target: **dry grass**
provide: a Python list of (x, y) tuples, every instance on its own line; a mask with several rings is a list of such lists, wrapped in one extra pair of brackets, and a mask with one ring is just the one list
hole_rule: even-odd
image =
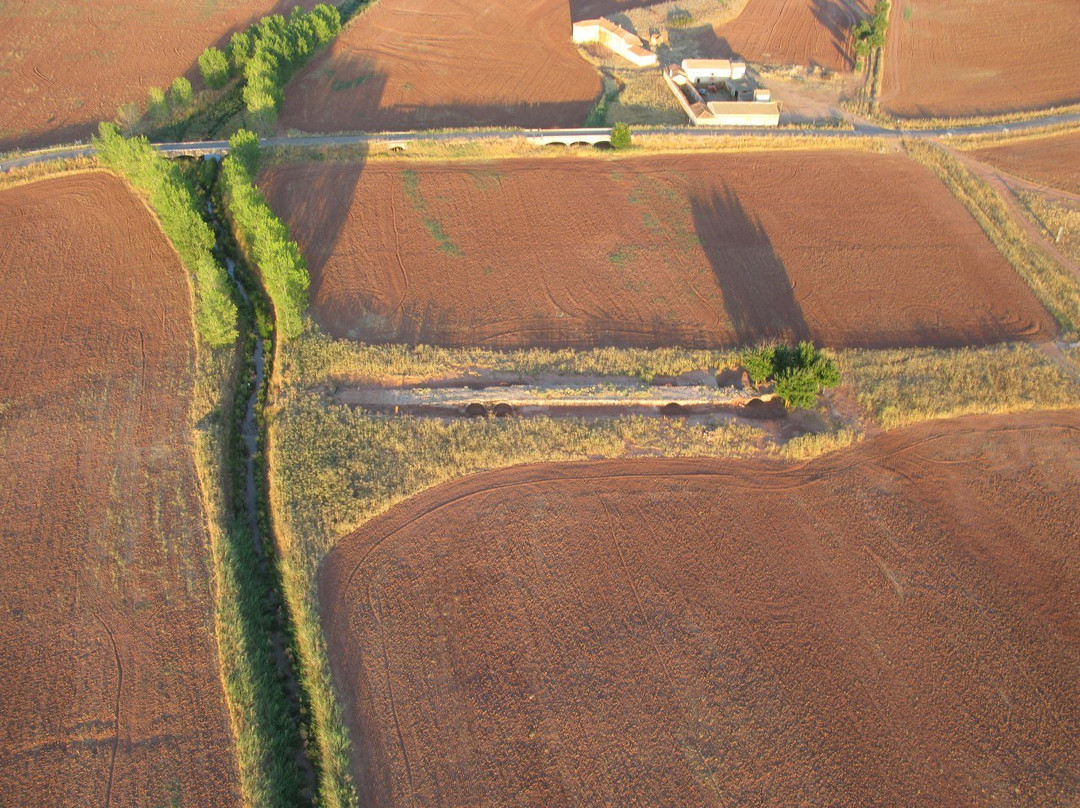
[(842, 350), (835, 354), (846, 382), (853, 386), (860, 405), (884, 428), (891, 429), (928, 420), (972, 414), (986, 414), (1074, 407), (1080, 405), (1080, 386), (1035, 347), (1027, 344), (1009, 344), (985, 348), (878, 350)]
[(4, 190), (35, 182), (44, 179), (64, 175), (100, 170), (100, 165), (95, 157), (78, 157), (37, 163), (14, 169), (8, 172), (0, 172), (0, 190)]
[(521, 157), (536, 158), (563, 158), (568, 155), (609, 161), (648, 154), (738, 153), (756, 151), (840, 150), (886, 153), (888, 148), (884, 138), (870, 137), (848, 138), (815, 136), (813, 132), (817, 127), (794, 127), (765, 135), (736, 135), (719, 132), (703, 134), (673, 134), (653, 132), (648, 128), (638, 128), (633, 131), (634, 145), (628, 150), (619, 152), (589, 147), (540, 146), (530, 143), (524, 136), (496, 135), (479, 140), (429, 139), (410, 141), (403, 152), (389, 152), (385, 141), (345, 146), (279, 146), (266, 148), (266, 165), (308, 161), (348, 162), (361, 160), (373, 162), (390, 161), (405, 163), (416, 161), (444, 161), (480, 162)]
[[(1080, 104), (1025, 111), (967, 117), (935, 118), (931, 117), (919, 118), (900, 118), (888, 115), (875, 109), (874, 117), (877, 122), (892, 128), (914, 130), (944, 129), (1001, 125), (1036, 120), (1040, 118), (1074, 114), (1080, 111)], [(1001, 135), (993, 134), (985, 135), (987, 139), (979, 145), (987, 146), (1010, 139), (1004, 131)], [(1063, 131), (1068, 128), (1075, 128), (1075, 124), (1062, 125)]]
[(439, 377), (459, 377), (481, 370), (519, 374), (523, 377), (550, 374), (573, 376), (591, 375), (628, 376), (648, 382), (660, 375), (673, 375), (701, 369), (720, 369), (737, 365), (738, 357), (734, 351), (689, 350), (678, 348), (648, 349), (618, 348), (600, 348), (584, 351), (570, 350), (532, 349), (503, 352), (480, 348), (454, 349), (428, 346), (388, 345), (363, 345), (352, 341), (331, 338), (311, 327), (305, 335), (290, 346), (286, 373), (292, 385), (303, 389), (328, 381), (342, 381), (376, 383), (405, 381), (412, 384)]
[(1044, 232), (1049, 241), (1055, 242), (1060, 250), (1073, 261), (1080, 262), (1080, 210), (1050, 201), (1040, 194), (1026, 191), (1022, 191), (1017, 195), (1032, 219)]
[(1001, 145), (1012, 144), (1080, 131), (1080, 123), (1074, 122), (1067, 122), (1016, 131), (1010, 130), (1000, 130), (988, 133), (954, 136), (947, 141), (951, 147), (964, 151), (971, 151)]
[(1070, 271), (1050, 258), (1030, 240), (1010, 214), (1007, 206), (994, 189), (978, 178), (955, 157), (940, 147), (920, 140), (908, 140), (905, 145), (911, 155), (934, 172), (969, 211), (999, 250), (1027, 283), (1050, 313), (1055, 317), (1066, 336), (1080, 332), (1080, 283)]

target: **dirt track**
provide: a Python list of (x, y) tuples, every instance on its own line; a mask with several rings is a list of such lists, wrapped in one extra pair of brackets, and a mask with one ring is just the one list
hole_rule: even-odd
[(368, 130), (372, 131), (455, 126), (508, 125), (552, 127), (581, 125), (601, 92), (600, 75), (577, 52), (571, 41), (571, 22), (567, 4), (558, 0), (530, 0), (525, 4), (502, 0), (381, 0), (350, 25), (325, 53), (318, 56), (289, 84), (280, 118), (281, 128), (317, 132)]
[(1080, 527), (1080, 416), (1060, 413), (939, 423), (880, 436), (853, 450), (800, 466), (734, 461), (631, 461), (523, 467), (466, 478), (413, 498), (340, 543), (322, 566), (320, 589), (334, 675), (351, 726), (360, 790), (372, 805), (714, 805), (1065, 806), (1080, 798)]
[(1007, 339), (1046, 339), (1056, 332), (1048, 315), (962, 207), (930, 173), (901, 155), (803, 152), (642, 158), (611, 161), (584, 159), (515, 160), (479, 165), (309, 164), (273, 168), (262, 178), (273, 208), (288, 220), (313, 269), (313, 314), (333, 334), (367, 340), (499, 347), (616, 345), (705, 347), (751, 343), (764, 338), (806, 338), (831, 346), (979, 345)]
[(1012, 0), (1008, 2), (988, 2), (984, 0), (908, 0), (894, 5), (890, 18), (881, 101), (883, 110), (902, 117), (937, 116), (970, 116), (1029, 110), (1080, 102), (1080, 53), (1075, 46), (1080, 24), (1080, 5), (1074, 0)]
[(188, 409), (192, 380), (191, 318), (186, 273), (146, 209), (115, 179), (101, 173), (49, 180), (0, 192), (0, 509), (3, 609), (0, 618), (0, 776), (4, 805), (236, 805), (238, 784), (213, 632), (207, 543), (191, 452)]
[(113, 120), (121, 104), (132, 101), (144, 106), (150, 86), (167, 88), (178, 74), (187, 76), (197, 88), (202, 86), (196, 59), (209, 44), (223, 47), (231, 34), (268, 13), (284, 13), (296, 5), (312, 7), (318, 0), (244, 0), (167, 3), (162, 0), (9, 0), (0, 9), (0, 52), (4, 53), (3, 102), (0, 106), (0, 150), (68, 143), (94, 133), (98, 120)]
[(989, 163), (999, 169), (1032, 182), (1058, 189), (1076, 195), (1080, 195), (1080, 132), (1027, 140), (974, 151), (972, 155), (979, 160)]

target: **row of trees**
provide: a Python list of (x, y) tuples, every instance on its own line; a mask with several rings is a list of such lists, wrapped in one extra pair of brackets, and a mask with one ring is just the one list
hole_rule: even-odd
[(240, 130), (230, 140), (230, 154), (223, 160), (221, 176), (228, 210), (254, 264), (258, 266), (264, 286), (273, 304), (279, 335), (289, 339), (298, 336), (304, 328), (303, 313), (307, 306), (310, 279), (306, 263), (296, 242), (292, 240), (288, 228), (273, 212), (254, 182), (261, 154), (257, 136), (248, 130)]
[(874, 50), (884, 47), (886, 39), (886, 33), (890, 5), (888, 0), (879, 0), (875, 5), (873, 18), (863, 19), (854, 25), (851, 30), (856, 56), (861, 59), (870, 55)]
[(214, 256), (215, 237), (212, 230), (202, 217), (195, 193), (179, 167), (156, 150), (145, 137), (125, 139), (115, 124), (102, 122), (99, 127), (99, 135), (93, 139), (99, 158), (104, 164), (123, 175), (135, 187), (145, 193), (161, 224), (163, 230), (172, 242), (184, 264), (193, 277), (196, 294), (196, 325), (201, 337), (212, 346), (221, 347), (232, 344), (237, 336), (237, 308), (232, 298), (227, 272)]
[(756, 384), (775, 380), (775, 392), (790, 407), (813, 407), (822, 389), (838, 386), (840, 379), (840, 371), (834, 362), (808, 341), (804, 341), (794, 348), (783, 345), (764, 345), (743, 352), (741, 359), (751, 380)]
[(231, 38), (225, 51), (210, 46), (199, 57), (200, 72), (208, 87), (215, 89), (225, 86), (232, 77), (242, 76), (244, 81), (243, 98), (246, 109), (260, 121), (275, 116), (282, 99), (282, 88), (301, 65), (319, 48), (328, 43), (340, 32), (342, 23), (338, 9), (328, 4), (319, 4), (308, 12), (297, 6), (288, 17), (279, 14), (265, 17), (245, 30), (235, 33)]

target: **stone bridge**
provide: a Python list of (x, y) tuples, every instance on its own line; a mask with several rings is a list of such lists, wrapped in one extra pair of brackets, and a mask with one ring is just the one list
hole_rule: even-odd
[(612, 128), (580, 128), (578, 129), (530, 129), (525, 131), (526, 136), (529, 141), (538, 145), (589, 145), (610, 144)]

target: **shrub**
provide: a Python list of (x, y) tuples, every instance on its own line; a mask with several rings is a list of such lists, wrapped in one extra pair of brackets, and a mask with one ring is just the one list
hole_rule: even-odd
[(775, 350), (775, 346), (762, 346), (744, 352), (741, 357), (741, 361), (754, 384), (760, 384), (773, 376), (774, 371), (773, 367)]
[(196, 303), (195, 319), (199, 334), (210, 346), (221, 347), (234, 343), (236, 337), (237, 308), (232, 300), (227, 272), (213, 256), (214, 234), (202, 217), (195, 194), (178, 166), (159, 153), (145, 137), (125, 139), (114, 124), (102, 122), (93, 143), (102, 163), (125, 176), (130, 183), (144, 193), (160, 222), (163, 231), (173, 244), (183, 263), (194, 279)]
[(612, 126), (611, 141), (612, 147), (617, 150), (623, 150), (629, 148), (632, 142), (632, 137), (629, 125), (620, 121)]
[(688, 10), (680, 8), (672, 8), (667, 15), (667, 26), (675, 28), (684, 28), (690, 26), (694, 20), (692, 13)]
[(206, 85), (212, 89), (218, 89), (224, 86), (230, 77), (229, 62), (224, 52), (215, 47), (207, 47), (200, 56), (198, 61), (201, 75)]
[(172, 83), (169, 94), (169, 100), (172, 108), (182, 110), (187, 108), (193, 103), (193, 91), (192, 86), (189, 80), (182, 76), (178, 76)]
[(776, 379), (775, 391), (789, 407), (812, 407), (821, 389), (838, 386), (841, 372), (836, 364), (808, 341), (804, 341), (794, 348), (783, 345), (763, 345), (743, 352), (740, 358), (753, 382), (759, 384), (770, 379)]

